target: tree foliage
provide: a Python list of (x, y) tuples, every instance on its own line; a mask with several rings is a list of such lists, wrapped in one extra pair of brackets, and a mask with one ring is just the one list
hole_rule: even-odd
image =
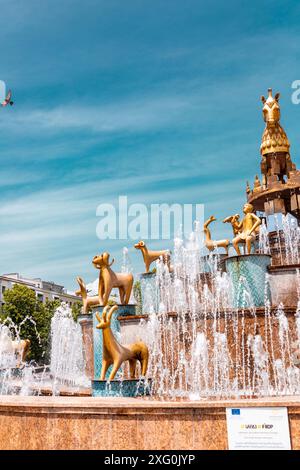
[(81, 313), (82, 315), (82, 302), (78, 301), (74, 303), (73, 302), (72, 309), (72, 314), (75, 321), (77, 322), (78, 317)]
[[(47, 363), (49, 359), (50, 347), (50, 339), (51, 320), (54, 313), (61, 301), (57, 300), (53, 301), (47, 300), (45, 304), (36, 298), (35, 292), (26, 286), (15, 284), (11, 289), (7, 289), (4, 293), (4, 304), (2, 308), (1, 317), (2, 321), (6, 320), (9, 325), (8, 318), (16, 325), (21, 339), (28, 339), (31, 341), (30, 352), (28, 356), (28, 360), (33, 360), (38, 363)], [(81, 305), (79, 301), (72, 309), (74, 319), (76, 319), (80, 311)]]

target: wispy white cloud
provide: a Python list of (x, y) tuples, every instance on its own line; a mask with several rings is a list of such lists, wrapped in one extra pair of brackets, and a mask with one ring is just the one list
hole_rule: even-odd
[(27, 133), (36, 133), (38, 129), (43, 131), (56, 132), (68, 130), (88, 130), (92, 132), (103, 133), (108, 133), (132, 131), (137, 132), (144, 130), (158, 128), (176, 121), (180, 116), (190, 105), (188, 98), (176, 96), (156, 97), (137, 100), (133, 99), (127, 102), (121, 102), (107, 105), (97, 106), (85, 104), (63, 105), (51, 109), (29, 109), (8, 114), (3, 125), (9, 132), (14, 132), (18, 134)]
[[(130, 202), (205, 202), (208, 216), (212, 213), (220, 219), (232, 211), (237, 212), (244, 199), (245, 179), (259, 171), (259, 141), (263, 126), (260, 114), (259, 95), (272, 85), (283, 92), (286, 107), (282, 118), (290, 123), (289, 133), (295, 147), (299, 140), (297, 125), (300, 108), (288, 104), (290, 82), (298, 77), (297, 58), (299, 45), (296, 18), (299, 6), (292, 6), (289, 22), (285, 21), (289, 8), (280, 9), (280, 25), (261, 4), (259, 16), (252, 4), (231, 14), (230, 5), (218, 6), (227, 18), (216, 18), (215, 3), (202, 11), (194, 1), (190, 12), (178, 2), (160, 2), (160, 16), (152, 6), (138, 1), (128, 2), (88, 0), (88, 7), (82, 2), (73, 0), (44, 2), (12, 0), (0, 3), (6, 14), (0, 32), (0, 39), (7, 49), (2, 61), (2, 72), (15, 93), (15, 106), (1, 111), (0, 234), (1, 271), (19, 270), (29, 275), (51, 277), (70, 286), (78, 271), (87, 276), (94, 276), (90, 260), (95, 251), (104, 247), (119, 256), (124, 241), (99, 241), (96, 236), (96, 206), (102, 202), (116, 203), (119, 194), (127, 194)], [(212, 228), (220, 236), (231, 236), (230, 227), (221, 223)], [(187, 29), (177, 34), (184, 22)], [(247, 23), (245, 27), (240, 21), (240, 16)], [(260, 25), (253, 28), (253, 19)]]

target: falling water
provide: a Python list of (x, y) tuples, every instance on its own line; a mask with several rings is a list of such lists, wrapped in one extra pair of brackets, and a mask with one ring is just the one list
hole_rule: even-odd
[(260, 228), (259, 235), (259, 253), (270, 254), (269, 231), (268, 233), (268, 230), (265, 221), (264, 219)]
[[(156, 276), (156, 293), (151, 295), (149, 286), (147, 302), (151, 311), (148, 322), (143, 320), (144, 338), (150, 348), (151, 354), (148, 375), (152, 378), (154, 395), (171, 398), (184, 397), (195, 399), (214, 397), (257, 396), (279, 395), (300, 392), (299, 368), (295, 367), (293, 360), (291, 327), (282, 305), (275, 311), (271, 307), (267, 294), (269, 287), (268, 276), (265, 285), (265, 306), (259, 309), (255, 307), (247, 280), (241, 276), (238, 292), (240, 308), (235, 308), (233, 286), (229, 275), (223, 271), (222, 260), (217, 251), (203, 257), (196, 241), (196, 236), (194, 231), (185, 243), (179, 234), (174, 241), (173, 269), (171, 273), (161, 260), (157, 261)], [(264, 225), (259, 243), (259, 251), (269, 253), (268, 236)], [(300, 339), (300, 306), (294, 320)], [(159, 308), (155, 310), (153, 302), (154, 296), (159, 297)]]
[(54, 388), (60, 383), (65, 383), (73, 385), (88, 385), (88, 381), (84, 372), (85, 368), (82, 341), (82, 333), (80, 325), (74, 321), (70, 307), (63, 302), (57, 309), (51, 321), (51, 350), (50, 371), (53, 378)]
[(129, 251), (127, 247), (124, 247), (122, 253), (122, 259), (121, 272), (126, 273), (132, 273), (133, 270), (129, 254)]

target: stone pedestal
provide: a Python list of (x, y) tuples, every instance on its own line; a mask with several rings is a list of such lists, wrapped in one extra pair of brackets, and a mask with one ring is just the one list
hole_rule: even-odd
[(84, 354), (85, 364), (85, 368), (86, 374), (88, 378), (93, 379), (94, 377), (94, 359), (93, 336), (93, 320), (91, 314), (79, 315), (78, 321), (81, 327), (82, 331), (83, 350)]
[(125, 379), (121, 381), (119, 380), (112, 380), (111, 382), (100, 380), (93, 380), (92, 385), (93, 397), (127, 397), (150, 396), (151, 382), (150, 380), (146, 381), (142, 379)]
[(225, 258), (225, 268), (231, 279), (233, 285), (234, 305), (236, 308), (256, 306), (257, 307), (264, 305), (266, 297), (270, 299), (270, 292), (268, 287), (266, 287), (266, 275), (271, 259), (271, 255), (259, 254), (248, 254), (250, 255), (233, 256)]

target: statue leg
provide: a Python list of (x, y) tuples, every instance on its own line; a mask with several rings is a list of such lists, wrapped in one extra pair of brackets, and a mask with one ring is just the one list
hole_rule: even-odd
[(102, 364), (100, 379), (101, 380), (105, 380), (106, 374), (109, 367), (112, 363), (113, 362), (103, 359)]
[(143, 351), (142, 351), (140, 363), (141, 363), (141, 374), (143, 377), (145, 376), (147, 371), (148, 365), (149, 352), (147, 346), (146, 348), (146, 344), (145, 347)]
[(126, 295), (124, 304), (127, 305), (130, 299), (131, 292), (132, 290), (133, 280), (130, 280), (130, 281), (126, 287)]
[(247, 254), (251, 254), (251, 250), (252, 244), (253, 239), (252, 236), (247, 236), (246, 239), (246, 244)]
[(107, 305), (109, 298), (110, 292), (111, 294), (111, 289), (106, 289), (103, 295), (103, 299), (101, 300), (103, 300), (102, 304), (103, 306)]
[(122, 363), (122, 360), (116, 360), (118, 361), (114, 362), (112, 371), (111, 372), (109, 378), (109, 380), (113, 380)]
[(134, 359), (130, 359), (132, 360), (129, 360), (130, 377), (132, 379), (136, 378), (135, 377), (136, 367), (136, 360)]
[(232, 242), (233, 246), (238, 256), (242, 255), (241, 254), (239, 247), (239, 243), (241, 240), (239, 236), (238, 236), (236, 237), (232, 240)]
[(22, 362), (25, 362), (27, 354), (28, 354), (30, 346), (30, 342), (29, 340), (25, 340), (26, 342), (24, 349), (23, 347), (22, 356)]
[(124, 286), (123, 286), (119, 287), (120, 302), (122, 306), (123, 305), (125, 304), (124, 299), (125, 301), (125, 290)]
[(104, 287), (103, 281), (102, 278), (99, 282), (99, 289), (98, 293), (100, 305), (104, 304), (103, 303)]

